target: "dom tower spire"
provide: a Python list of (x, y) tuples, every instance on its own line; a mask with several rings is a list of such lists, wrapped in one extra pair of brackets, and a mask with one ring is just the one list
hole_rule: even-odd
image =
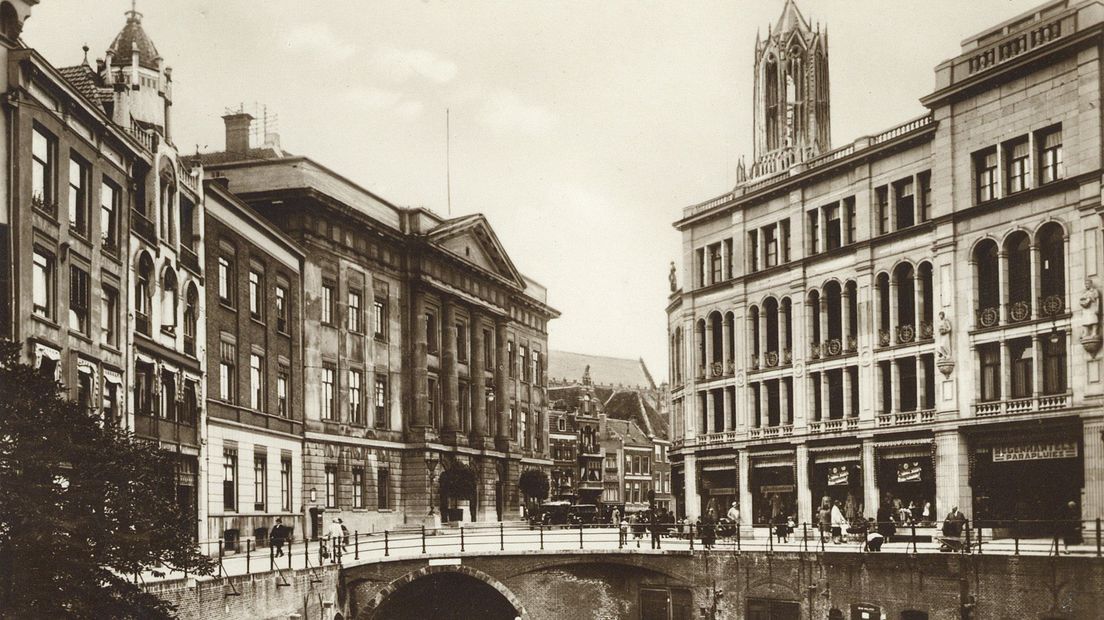
[(769, 28), (765, 39), (757, 38), (755, 49), (754, 127), (755, 137), (752, 177), (775, 173), (830, 149), (829, 79), (827, 33), (810, 27), (793, 0), (787, 0), (777, 24)]

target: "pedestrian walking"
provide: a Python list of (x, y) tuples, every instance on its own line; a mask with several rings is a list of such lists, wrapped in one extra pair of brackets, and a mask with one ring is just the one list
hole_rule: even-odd
[(896, 533), (896, 527), (892, 515), (892, 510), (887, 501), (881, 504), (876, 513), (877, 518), (876, 525), (877, 532), (883, 537), (883, 542), (889, 541), (892, 536)]
[(964, 515), (959, 511), (957, 506), (954, 506), (944, 520), (942, 527), (942, 532), (944, 537), (941, 541), (940, 551), (957, 551), (961, 549), (962, 545), (961, 536), (965, 525), (967, 521)]
[(1075, 501), (1069, 501), (1065, 508), (1065, 518), (1062, 522), (1063, 530), (1064, 553), (1069, 554), (1069, 545), (1072, 544), (1076, 545), (1081, 544), (1083, 540), (1081, 530), (1081, 515), (1080, 510)]
[(621, 516), (618, 508), (614, 507), (611, 518), (611, 522), (615, 527), (619, 524), (621, 520)]
[(627, 544), (627, 540), (629, 527), (629, 522), (624, 518), (622, 518), (619, 525), (619, 548), (623, 548)]
[(650, 513), (651, 539), (651, 549), (661, 549), (661, 537), (662, 525), (660, 520), (660, 516), (656, 510), (651, 510)]
[(831, 523), (832, 519), (830, 498), (824, 497), (822, 500), (821, 506), (818, 512), (818, 522), (821, 538), (821, 542), (826, 542), (831, 529)]
[(738, 503), (734, 500), (728, 510), (727, 516), (730, 521), (738, 527), (740, 522), (740, 512), (738, 508)]
[(277, 517), (270, 533), (270, 542), (274, 549), (275, 557), (280, 557), (284, 555), (283, 547), (286, 539), (286, 528), (283, 526), (281, 518)]
[(332, 561), (336, 563), (341, 562), (343, 532), (339, 518), (332, 519), (328, 534), (329, 541), (332, 548)]
[(848, 525), (841, 508), (841, 504), (837, 499), (832, 506), (830, 514), (830, 522), (832, 538), (834, 544), (839, 544), (843, 542), (843, 531)]
[(715, 512), (711, 508), (701, 520), (700, 530), (703, 547), (708, 550), (712, 549), (716, 540), (716, 532), (715, 528), (716, 520)]

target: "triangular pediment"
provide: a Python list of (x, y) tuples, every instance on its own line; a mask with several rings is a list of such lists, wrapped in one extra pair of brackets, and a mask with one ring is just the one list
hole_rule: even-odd
[(429, 242), (460, 259), (482, 270), (496, 275), (522, 288), (526, 285), (521, 275), (513, 264), (497, 236), (485, 218), (478, 214), (446, 221), (429, 232)]

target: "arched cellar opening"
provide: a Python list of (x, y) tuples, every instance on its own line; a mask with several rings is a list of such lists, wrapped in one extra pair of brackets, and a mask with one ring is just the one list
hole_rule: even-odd
[(371, 618), (375, 620), (419, 620), (430, 618), (437, 620), (466, 620), (476, 618), (480, 620), (513, 620), (522, 614), (501, 592), (478, 578), (461, 573), (448, 571), (430, 574), (415, 579), (401, 586), (383, 600)]

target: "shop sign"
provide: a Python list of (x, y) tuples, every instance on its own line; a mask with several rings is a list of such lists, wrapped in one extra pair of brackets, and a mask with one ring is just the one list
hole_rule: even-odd
[(776, 485), (764, 485), (758, 488), (762, 494), (774, 493), (787, 493), (795, 491), (795, 485), (789, 484), (778, 484)]
[(834, 466), (829, 469), (827, 482), (828, 486), (838, 486), (847, 485), (849, 481), (849, 468), (846, 466)]
[(735, 495), (736, 491), (735, 487), (717, 487), (708, 489), (710, 495)]
[(1001, 446), (994, 446), (992, 454), (992, 462), (1007, 462), (1070, 458), (1076, 458), (1078, 454), (1078, 446), (1076, 441), (1058, 441), (1054, 442), (1042, 442)]
[(917, 461), (907, 461), (898, 464), (897, 471), (897, 483), (916, 482), (921, 482), (922, 471), (921, 464)]

